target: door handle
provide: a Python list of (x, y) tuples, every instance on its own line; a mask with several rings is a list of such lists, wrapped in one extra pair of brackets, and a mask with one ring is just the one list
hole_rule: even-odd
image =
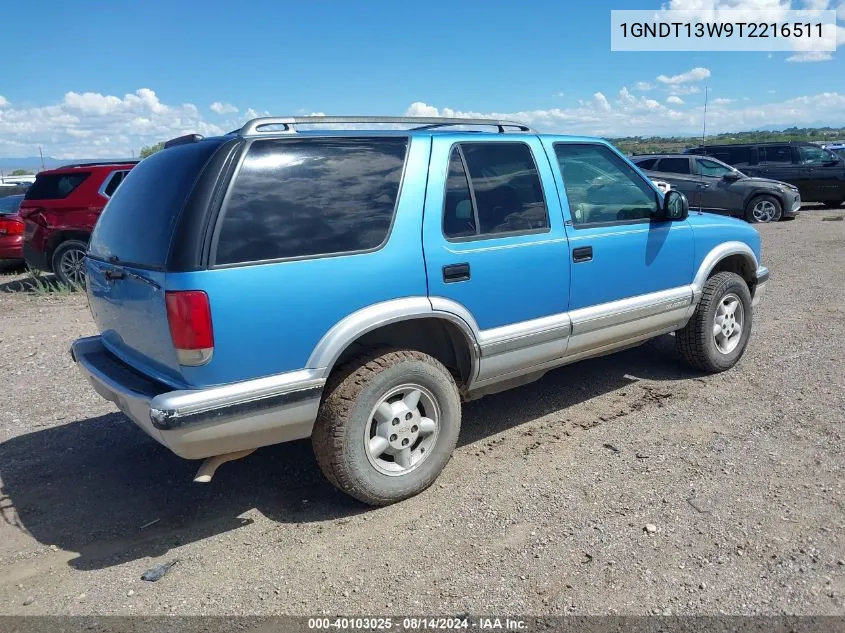
[(470, 267), (469, 263), (458, 263), (460, 264), (455, 264), (443, 266), (442, 272), (444, 283), (452, 283), (469, 280), (470, 278)]
[(591, 261), (593, 258), (593, 251), (592, 246), (586, 246), (572, 249), (572, 259), (574, 263), (577, 263)]
[(709, 187), (711, 185), (708, 183), (701, 183), (697, 185), (698, 190), (699, 189), (705, 189)]

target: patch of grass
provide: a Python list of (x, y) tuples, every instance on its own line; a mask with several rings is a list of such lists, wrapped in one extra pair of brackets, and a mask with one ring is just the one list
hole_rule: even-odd
[(66, 296), (76, 292), (82, 291), (83, 287), (77, 284), (65, 284), (52, 275), (47, 275), (42, 271), (27, 267), (27, 277), (23, 279), (5, 284), (3, 288), (4, 292), (26, 292), (34, 294), (38, 296)]

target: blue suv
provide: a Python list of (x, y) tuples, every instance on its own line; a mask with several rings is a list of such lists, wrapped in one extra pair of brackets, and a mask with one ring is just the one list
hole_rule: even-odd
[(75, 341), (71, 355), (95, 389), (156, 440), (184, 458), (205, 460), (195, 479), (208, 482), (218, 465), (266, 445), (310, 437), (321, 469), (333, 484), (365, 503), (384, 506), (428, 488), (448, 462), (458, 439), (463, 401), (534, 381), (552, 368), (628, 347), (673, 331), (683, 357), (698, 370), (717, 373), (735, 365), (748, 345), (754, 309), (768, 283), (757, 231), (740, 220), (690, 211), (682, 192), (663, 193), (615, 148), (600, 139), (539, 134), (522, 124), (505, 121), (437, 118), (300, 117), (254, 119), (235, 132), (215, 138), (179, 137), (133, 168), (109, 202), (92, 233), (86, 265), (88, 299), (100, 335)]

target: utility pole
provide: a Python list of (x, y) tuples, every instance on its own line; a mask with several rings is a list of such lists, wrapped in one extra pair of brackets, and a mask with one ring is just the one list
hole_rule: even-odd
[(43, 155), (42, 148), (39, 144), (39, 151), (41, 163), (41, 170), (44, 171), (45, 169)]
[(703, 120), (702, 143), (702, 147), (706, 146), (705, 145), (706, 131), (706, 115), (707, 111), (708, 91), (708, 87), (709, 86), (705, 85), (705, 92), (704, 113)]

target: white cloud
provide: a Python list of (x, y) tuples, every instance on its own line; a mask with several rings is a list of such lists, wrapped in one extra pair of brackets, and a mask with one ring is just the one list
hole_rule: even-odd
[(709, 69), (701, 67), (697, 67), (685, 72), (677, 75), (669, 76), (662, 74), (657, 77), (657, 81), (664, 84), (673, 85), (692, 83), (703, 81), (711, 76), (711, 72)]
[(173, 105), (162, 103), (154, 90), (142, 88), (121, 97), (93, 92), (67, 92), (58, 103), (34, 107), (4, 107), (0, 112), (0, 156), (23, 156), (37, 154), (39, 145), (43, 146), (45, 155), (61, 158), (129, 157), (133, 151), (137, 154), (140, 147), (185, 134), (195, 132), (206, 136), (224, 133), (241, 123), (228, 121), (221, 125), (212, 124), (202, 118), (194, 104)]
[(9, 105), (9, 101), (2, 95), (0, 95), (0, 107), (4, 107)]
[(786, 62), (817, 62), (828, 61), (833, 59), (832, 55), (828, 52), (820, 51), (808, 51), (794, 54), (786, 58)]
[(230, 103), (226, 103), (218, 101), (216, 101), (209, 106), (212, 111), (220, 115), (236, 113), (238, 112), (238, 108)]
[(648, 91), (653, 89), (655, 87), (651, 84), (643, 81), (639, 81), (634, 84), (634, 89), (640, 91)]
[(558, 92), (554, 94), (554, 96), (560, 98), (565, 96), (565, 93), (563, 92)]
[(596, 92), (593, 96), (595, 103), (601, 110), (606, 111), (610, 111), (611, 107), (607, 99), (604, 94), (600, 92)]
[[(526, 123), (543, 132), (615, 136), (665, 134), (700, 134), (702, 112), (699, 106), (687, 109), (676, 109), (662, 105), (653, 100), (634, 96), (624, 87), (612, 104), (603, 93), (596, 93), (591, 100), (582, 100), (576, 107), (514, 112), (471, 112), (448, 108), (440, 108), (418, 101), (408, 108), (405, 115), (511, 119)], [(845, 93), (828, 92), (799, 97), (785, 101), (757, 105), (723, 104), (708, 113), (707, 128), (714, 133), (745, 130), (763, 125), (774, 127), (845, 124)]]
[(716, 98), (709, 102), (713, 105), (725, 105), (733, 103), (737, 101), (736, 99), (728, 98)]
[[(249, 107), (245, 113), (228, 118), (215, 115), (213, 124), (192, 104), (166, 104), (151, 89), (140, 89), (121, 97), (93, 92), (68, 92), (53, 103), (32, 107), (18, 107), (6, 101), (0, 112), (0, 156), (37, 156), (39, 145), (43, 146), (45, 155), (66, 159), (76, 158), (127, 157), (143, 146), (192, 132), (208, 136), (225, 133), (242, 125), (245, 118), (254, 118), (270, 114)], [(406, 115), (502, 118), (523, 121), (542, 131), (607, 136), (670, 134), (694, 134), (700, 131), (703, 100), (691, 104), (682, 91), (696, 86), (682, 83), (672, 86), (664, 104), (624, 87), (616, 93), (596, 92), (569, 106), (511, 112), (467, 112), (417, 101), (408, 106)], [(712, 111), (708, 111), (707, 127), (714, 132), (743, 130), (761, 126), (778, 127), (845, 124), (845, 92), (823, 92), (778, 102), (770, 95), (764, 95), (770, 102), (759, 104), (760, 95), (756, 95), (756, 104), (714, 98)], [(303, 110), (319, 117), (324, 113)]]

